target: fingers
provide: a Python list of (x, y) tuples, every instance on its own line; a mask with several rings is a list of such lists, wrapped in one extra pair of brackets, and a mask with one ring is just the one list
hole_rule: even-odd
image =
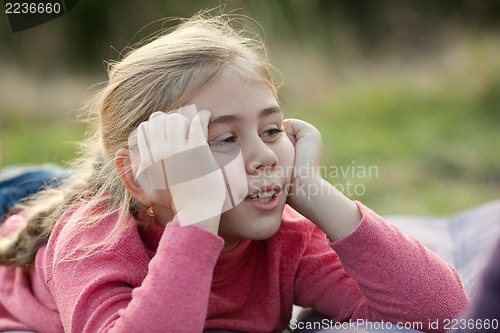
[(156, 162), (164, 158), (166, 154), (165, 149), (167, 142), (166, 130), (164, 124), (167, 117), (165, 113), (161, 112), (154, 112), (150, 117), (148, 122), (149, 137), (150, 139), (149, 144), (152, 156), (153, 156), (153, 162)]
[(195, 105), (193, 104), (186, 106), (181, 106), (178, 111), (177, 113), (180, 114), (184, 115), (186, 117), (191, 121), (197, 114), (197, 110)]
[(139, 152), (139, 167), (138, 174), (144, 170), (153, 163), (153, 157), (149, 147), (150, 143), (148, 123), (144, 122), (139, 125), (136, 135), (137, 139), (137, 144)]
[(168, 115), (166, 127), (167, 135), (167, 142), (174, 147), (181, 147), (185, 145), (187, 149), (195, 147), (207, 144), (208, 132), (208, 124), (211, 114), (208, 110), (204, 110), (197, 112), (195, 105), (190, 105), (185, 107), (180, 108), (178, 113)]
[[(186, 141), (188, 138), (188, 132), (190, 121), (187, 117), (181, 114), (177, 113), (172, 113), (168, 115), (164, 124), (164, 127), (166, 131), (166, 136), (168, 145), (168, 155), (174, 154), (178, 152), (183, 150), (186, 145)], [(162, 149), (166, 149), (167, 147), (165, 144)]]
[(208, 124), (211, 114), (208, 110), (202, 110), (196, 114), (191, 123), (189, 131), (189, 140), (192, 145), (196, 147), (197, 146), (203, 145), (207, 143), (208, 133)]
[(157, 177), (161, 176), (161, 170), (165, 167), (161, 167), (167, 159), (175, 155), (207, 144), (208, 130), (208, 125), (211, 114), (208, 110), (197, 112), (195, 105), (191, 105), (181, 108), (175, 113), (154, 112), (148, 120), (140, 124), (136, 132), (133, 133), (129, 139), (129, 146), (133, 146), (137, 143), (138, 152), (136, 159), (132, 164), (137, 166), (134, 171), (136, 178), (145, 172), (151, 177), (158, 181)]
[(321, 138), (320, 132), (312, 125), (304, 121), (297, 119), (286, 119), (283, 123), (285, 130), (287, 134), (291, 139), (294, 144), (302, 138), (307, 137), (317, 137)]
[(211, 114), (208, 110), (202, 110), (198, 114), (194, 105), (181, 108), (178, 113), (173, 113), (167, 114), (163, 112), (156, 112), (151, 115), (148, 121), (140, 124), (137, 134), (137, 141), (139, 150), (141, 154), (141, 162), (148, 165), (163, 159), (172, 154), (176, 153), (184, 148), (200, 146), (207, 142), (208, 132), (208, 124)]
[(197, 111), (196, 107), (193, 103), (192, 105), (184, 106), (178, 109), (178, 113), (188, 118), (190, 122), (187, 138), (190, 146), (197, 146), (205, 144), (207, 142), (208, 134), (208, 124), (211, 114), (208, 110)]
[(293, 126), (293, 121), (296, 119), (285, 119), (283, 122), (283, 127), (284, 125), (285, 132), (292, 143), (294, 145), (296, 144), (297, 140), (295, 130)]

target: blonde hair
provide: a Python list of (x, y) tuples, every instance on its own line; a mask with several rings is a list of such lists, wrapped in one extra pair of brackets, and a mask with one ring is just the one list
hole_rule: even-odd
[(104, 207), (99, 215), (91, 214), (79, 224), (90, 227), (109, 215), (119, 213), (119, 218), (113, 231), (106, 239), (123, 227), (129, 212), (134, 216), (146, 208), (126, 191), (115, 168), (114, 159), (119, 149), (127, 147), (129, 135), (154, 112), (176, 110), (225, 70), (232, 70), (250, 79), (265, 82), (277, 96), (265, 45), (254, 36), (246, 38), (247, 30), (236, 31), (230, 24), (232, 20), (226, 15), (210, 16), (209, 12), (200, 12), (191, 18), (183, 21), (175, 29), (161, 33), (146, 44), (127, 53), (121, 61), (110, 63), (108, 68), (109, 80), (87, 112), (96, 115), (94, 133), (82, 148), (83, 155), (74, 165), (75, 174), (58, 187), (43, 191), (23, 205), (30, 213), (27, 225), (21, 230), (16, 239), (0, 249), (0, 265), (23, 265), (33, 262), (37, 250), (47, 242), (53, 228), (63, 212), (77, 203), (91, 202)]

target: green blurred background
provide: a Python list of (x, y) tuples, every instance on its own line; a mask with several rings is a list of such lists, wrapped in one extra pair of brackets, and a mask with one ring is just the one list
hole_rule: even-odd
[[(225, 11), (248, 16), (255, 20), (253, 27), (268, 44), (272, 63), (278, 68), (284, 81), (280, 95), (287, 117), (301, 118), (315, 125), (323, 134), (325, 148), (323, 162), (329, 180), (351, 198), (360, 200), (381, 214), (445, 215), (500, 197), (500, 1), (491, 0), (391, 1), (263, 0), (239, 1), (226, 2)], [(118, 59), (123, 49), (165, 26), (162, 22), (150, 23), (165, 17), (189, 17), (199, 10), (219, 6), (219, 1), (192, 1), (81, 0), (74, 9), (58, 19), (25, 31), (12, 34), (6, 14), (0, 14), (0, 140), (4, 166), (21, 163), (64, 163), (73, 157), (78, 142), (86, 136), (85, 125), (77, 122), (77, 111), (106, 78), (105, 60)]]

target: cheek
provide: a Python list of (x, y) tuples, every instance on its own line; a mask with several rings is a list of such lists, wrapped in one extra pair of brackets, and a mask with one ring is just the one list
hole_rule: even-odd
[(223, 206), (223, 212), (227, 211), (244, 200), (248, 194), (247, 176), (242, 153), (239, 149), (234, 149), (226, 153), (213, 152), (214, 157), (225, 176), (224, 179), (225, 183), (230, 189), (230, 193), (226, 191), (226, 199)]
[(153, 190), (152, 195), (155, 200), (155, 202), (163, 203), (162, 205), (169, 209), (173, 211), (174, 208), (172, 204), (172, 196), (170, 191), (167, 187), (167, 189), (161, 190)]
[(214, 158), (218, 165), (221, 169), (227, 167), (227, 166), (232, 164), (236, 160), (240, 159), (241, 158), (240, 154), (241, 152), (240, 147), (236, 146), (231, 149), (223, 152), (219, 151), (212, 151), (212, 154)]
[(295, 157), (295, 149), (291, 141), (284, 135), (277, 143), (275, 152), (277, 156), (279, 161), (279, 165), (284, 168), (290, 169), (293, 166)]

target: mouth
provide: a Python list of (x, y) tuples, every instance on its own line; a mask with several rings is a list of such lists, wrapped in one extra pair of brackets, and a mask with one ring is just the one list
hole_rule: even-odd
[(256, 201), (260, 203), (266, 203), (272, 200), (276, 192), (273, 190), (265, 192), (264, 192), (253, 195), (248, 196), (247, 198), (248, 198), (251, 200)]
[(255, 207), (264, 210), (270, 210), (275, 208), (278, 204), (281, 191), (281, 187), (275, 183), (271, 185), (267, 185), (263, 186), (258, 190), (248, 195), (245, 199), (246, 202), (251, 203)]

